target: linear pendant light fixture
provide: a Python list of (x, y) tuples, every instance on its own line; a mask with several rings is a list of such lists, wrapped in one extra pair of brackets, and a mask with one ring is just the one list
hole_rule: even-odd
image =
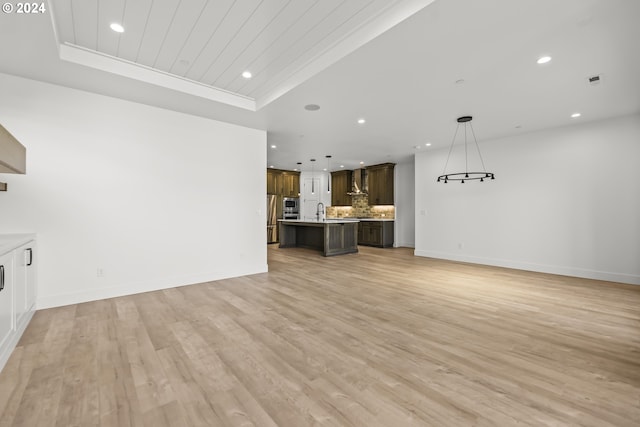
[(315, 194), (315, 169), (314, 167), (316, 159), (310, 159), (310, 160), (312, 167), (312, 194)]
[[(478, 180), (483, 183), (485, 179), (495, 179), (494, 173), (488, 172), (486, 170), (482, 156), (471, 124), (472, 116), (462, 116), (457, 119), (458, 124), (457, 125), (442, 175), (438, 176), (437, 182), (444, 182), (445, 184), (449, 181), (460, 181), (461, 183), (465, 183), (465, 181)], [(447, 168), (457, 134), (462, 123), (464, 130), (465, 152), (465, 172), (447, 173)], [(484, 172), (469, 172), (468, 167), (468, 155), (467, 132), (467, 127), (471, 128), (471, 133), (473, 137), (480, 161)]]
[(327, 158), (327, 193), (330, 193), (331, 191), (331, 186), (330, 188), (331, 182), (330, 162), (330, 160), (332, 156), (330, 155), (328, 155), (324, 156)]

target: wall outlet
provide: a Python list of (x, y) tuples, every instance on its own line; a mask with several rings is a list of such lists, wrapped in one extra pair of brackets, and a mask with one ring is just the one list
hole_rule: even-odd
[(97, 268), (97, 277), (104, 277), (104, 272), (102, 268)]

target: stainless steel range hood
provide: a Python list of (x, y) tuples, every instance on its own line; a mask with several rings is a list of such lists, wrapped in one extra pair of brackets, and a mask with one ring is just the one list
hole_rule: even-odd
[(351, 195), (358, 195), (362, 194), (364, 195), (368, 194), (368, 174), (366, 169), (361, 168), (353, 171), (353, 180), (352, 191), (346, 194)]

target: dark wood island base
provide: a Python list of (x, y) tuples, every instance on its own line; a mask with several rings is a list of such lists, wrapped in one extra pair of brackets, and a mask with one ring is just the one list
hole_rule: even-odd
[(280, 220), (279, 234), (280, 248), (299, 247), (320, 250), (324, 256), (332, 256), (358, 252), (358, 221), (348, 220), (350, 221), (332, 220), (316, 222), (312, 221), (292, 220)]

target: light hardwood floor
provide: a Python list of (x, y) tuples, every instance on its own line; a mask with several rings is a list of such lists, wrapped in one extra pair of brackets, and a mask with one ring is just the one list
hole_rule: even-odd
[(361, 253), (324, 259), (317, 252), (301, 249), (280, 249), (273, 245), (268, 247), (270, 273), (38, 311), (0, 377), (0, 426), (280, 426), (513, 426), (577, 425), (598, 426), (640, 426), (640, 287), (413, 257), (410, 249), (361, 248)]

